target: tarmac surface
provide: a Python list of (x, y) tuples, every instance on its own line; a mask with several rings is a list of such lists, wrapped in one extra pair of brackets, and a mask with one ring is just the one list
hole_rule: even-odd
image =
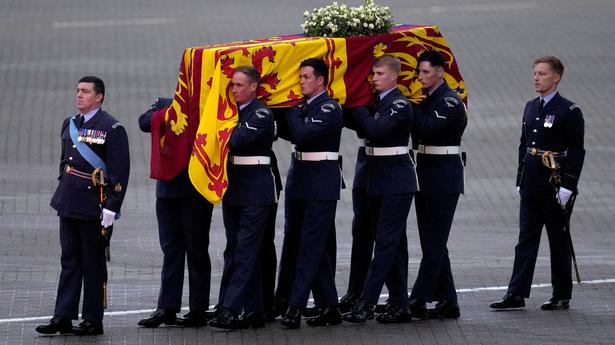
[[(469, 123), (462, 142), (468, 157), (465, 194), (460, 200), (448, 245), (462, 313), (460, 319), (419, 321), (401, 325), (366, 324), (284, 330), (275, 322), (263, 329), (226, 332), (209, 328), (189, 329), (174, 328), (138, 329), (137, 321), (155, 309), (162, 261), (154, 211), (154, 181), (148, 178), (150, 137), (138, 131), (137, 118), (157, 96), (170, 97), (175, 89), (180, 55), (185, 47), (299, 32), (303, 12), (324, 4), (320, 1), (278, 1), (116, 0), (3, 0), (0, 4), (0, 312), (0, 344), (405, 344), (615, 344), (615, 325), (615, 122), (612, 109), (615, 92), (615, 2), (609, 0), (571, 1), (436, 0), (430, 3), (404, 0), (378, 1), (391, 7), (396, 23), (437, 24), (454, 52), (469, 91)], [(62, 119), (74, 111), (74, 88), (79, 77), (90, 74), (99, 75), (108, 85), (104, 107), (122, 121), (129, 132), (132, 171), (121, 218), (116, 225), (109, 268), (109, 309), (104, 321), (105, 335), (96, 337), (39, 336), (33, 328), (52, 316), (60, 267), (60, 251), (57, 216), (48, 205), (55, 186), (60, 147), (59, 132)], [(559, 56), (567, 67), (559, 90), (566, 97), (578, 103), (585, 115), (587, 153), (571, 227), (583, 283), (574, 287), (570, 311), (544, 312), (538, 307), (551, 296), (549, 254), (544, 235), (534, 277), (535, 287), (524, 311), (494, 312), (487, 305), (503, 296), (511, 273), (518, 230), (518, 197), (515, 189), (516, 155), (524, 102), (535, 96), (531, 81), (532, 60), (547, 53)], [(350, 259), (351, 190), (346, 189), (338, 205), (337, 220), (338, 251), (336, 281), (340, 296), (345, 293)], [(216, 207), (210, 236), (212, 265), (211, 305), (216, 303), (225, 241), (220, 208)], [(415, 279), (421, 254), (413, 209), (408, 224), (410, 287)], [(345, 181), (352, 182), (357, 140), (353, 132), (344, 130), (342, 144)], [(275, 146), (283, 176), (288, 167), (290, 146), (282, 140)], [(279, 253), (281, 248), (283, 209), (279, 207), (276, 238)]]

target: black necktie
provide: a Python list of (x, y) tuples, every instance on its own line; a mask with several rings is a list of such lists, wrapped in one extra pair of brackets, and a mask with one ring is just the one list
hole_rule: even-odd
[(80, 115), (77, 116), (76, 123), (77, 128), (82, 128), (84, 123), (84, 116), (80, 114)]
[(544, 99), (541, 98), (540, 101), (538, 112), (541, 112), (543, 110), (545, 102), (544, 103)]

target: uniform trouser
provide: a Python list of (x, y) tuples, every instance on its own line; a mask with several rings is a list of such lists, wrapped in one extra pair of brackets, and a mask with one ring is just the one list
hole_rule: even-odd
[[(288, 303), (293, 285), (295, 277), (301, 232), (291, 228), (298, 226), (297, 221), (303, 218), (297, 216), (297, 211), (285, 211), (285, 230), (279, 268), (278, 282), (275, 294), (275, 300), (281, 303)], [(332, 219), (326, 245), (326, 251), (330, 260), (331, 273), (335, 278), (336, 252), (336, 235), (334, 218)], [(311, 287), (314, 295), (315, 304), (320, 307), (323, 307), (322, 298), (323, 292), (321, 292), (317, 284)], [(294, 204), (290, 198), (285, 198), (285, 210), (291, 210), (292, 204)]]
[(416, 299), (427, 302), (440, 301), (456, 301), (457, 297), (448, 254), (447, 243), (457, 203), (459, 198), (459, 194), (448, 194), (426, 195), (419, 192), (415, 196), (415, 205), (420, 242), (423, 255), (416, 280), (412, 289), (410, 300)]
[(59, 281), (54, 315), (74, 319), (78, 319), (78, 311), (82, 285), (84, 293), (82, 313), (82, 319), (96, 323), (103, 322), (103, 301), (104, 297), (103, 286), (107, 279), (107, 272), (104, 249), (106, 242), (101, 233), (100, 220), (82, 220), (70, 218), (60, 217), (60, 242), (62, 251), (61, 256), (61, 264), (62, 268)]
[(299, 233), (299, 243), (296, 268), (293, 282), (289, 298), (289, 305), (299, 308), (305, 308), (310, 292), (313, 287), (318, 306), (325, 307), (337, 305), (337, 294), (331, 260), (326, 248), (329, 235), (333, 229), (332, 225), (335, 219), (337, 200), (290, 200), (287, 204), (287, 209), (289, 225), (287, 231), (293, 234)]
[[(347, 294), (351, 294), (357, 297), (361, 294), (364, 288), (366, 276), (371, 262), (374, 245), (375, 231), (370, 225), (367, 190), (357, 188), (352, 190), (353, 210), (352, 233), (352, 244), (350, 270)], [(407, 266), (408, 258), (407, 249), (407, 240), (406, 231), (402, 235), (402, 246), (405, 251), (405, 258), (406, 267), (402, 270), (406, 275), (405, 279), (407, 280)], [(387, 278), (386, 285), (389, 286), (389, 278)], [(396, 277), (390, 277), (394, 281)]]
[(259, 258), (260, 262), (262, 285), (262, 298), (264, 307), (266, 310), (272, 308), (274, 296), (277, 262), (276, 250), (274, 241), (275, 235), (275, 228), (277, 208), (277, 203), (270, 207), (268, 220), (261, 246)]
[[(261, 246), (258, 259), (260, 263), (261, 288), (262, 292), (262, 300), (264, 309), (269, 309), (273, 305), (277, 264), (276, 250), (274, 241), (275, 235), (275, 225), (277, 209), (277, 203), (269, 206), (269, 215), (267, 220), (267, 224), (262, 237)], [(232, 272), (233, 252), (228, 248), (228, 242), (223, 255), (224, 259), (223, 271), (220, 286), (218, 305), (223, 306), (228, 285), (232, 276)]]
[(261, 272), (259, 257), (263, 236), (268, 225), (271, 207), (270, 205), (258, 206), (229, 206), (223, 205), (223, 217), (226, 230), (227, 244), (225, 252), (229, 252), (232, 258), (228, 266), (228, 273), (231, 277), (225, 291), (223, 306), (239, 314), (244, 309), (249, 312), (263, 312)]
[(520, 205), (520, 226), (519, 241), (515, 248), (515, 257), (512, 277), (507, 291), (514, 295), (526, 298), (530, 297), (530, 291), (543, 225), (546, 229), (549, 241), (553, 295), (554, 299), (570, 299), (572, 288), (571, 257), (567, 235), (564, 231), (564, 218), (563, 213), (555, 198), (543, 199), (522, 198)]
[(376, 230), (375, 239), (374, 257), (370, 265), (361, 299), (374, 304), (378, 302), (379, 296), (386, 280), (389, 291), (389, 303), (403, 307), (409, 304), (407, 289), (407, 267), (408, 263), (407, 244), (403, 235), (406, 231), (407, 219), (412, 200), (414, 194), (394, 194), (381, 196), (369, 196), (370, 221)]
[(200, 197), (170, 198), (157, 198), (156, 203), (160, 245), (164, 256), (161, 277), (161, 284), (158, 301), (158, 307), (173, 312), (180, 312), (181, 306), (185, 263), (187, 258), (189, 279), (189, 307), (191, 311), (202, 312), (208, 309), (211, 275), (211, 264), (208, 251), (210, 227), (213, 205), (204, 198)]

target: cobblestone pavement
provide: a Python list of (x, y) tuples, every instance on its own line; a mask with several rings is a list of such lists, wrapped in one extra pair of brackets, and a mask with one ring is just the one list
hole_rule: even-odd
[[(157, 96), (170, 96), (175, 88), (179, 58), (184, 47), (299, 32), (303, 11), (324, 4), (320, 1), (243, 1), (150, 0), (114, 1), (68, 0), (3, 0), (0, 4), (0, 219), (0, 344), (65, 344), (88, 343), (121, 344), (402, 344), (615, 344), (615, 262), (613, 229), (615, 204), (615, 123), (611, 106), (615, 92), (615, 2), (609, 0), (571, 1), (436, 0), (431, 3), (405, 0), (378, 1), (391, 6), (396, 22), (439, 25), (459, 61), (469, 92), (469, 124), (463, 140), (468, 156), (466, 193), (460, 201), (449, 243), (449, 248), (463, 315), (459, 320), (413, 322), (405, 325), (381, 325), (374, 322), (361, 326), (346, 324), (335, 327), (286, 331), (274, 323), (263, 329), (227, 333), (210, 329), (139, 329), (135, 323), (155, 306), (161, 263), (154, 211), (154, 182), (148, 179), (150, 138), (138, 131), (137, 118)], [(116, 226), (110, 266), (110, 306), (105, 321), (105, 335), (93, 338), (38, 336), (34, 331), (35, 325), (47, 320), (52, 314), (60, 268), (59, 259), (58, 219), (47, 204), (55, 185), (61, 120), (74, 110), (74, 85), (85, 74), (98, 74), (107, 84), (106, 109), (124, 122), (129, 134), (133, 167), (122, 218)], [(502, 296), (510, 276), (517, 233), (518, 198), (514, 186), (520, 120), (525, 102), (534, 96), (530, 78), (533, 58), (548, 53), (559, 56), (567, 66), (560, 91), (579, 104), (585, 114), (587, 155), (572, 223), (572, 230), (583, 283), (575, 286), (569, 312), (542, 312), (538, 306), (551, 296), (548, 246), (543, 238), (534, 280), (536, 285), (524, 311), (494, 312), (487, 305)], [(345, 189), (338, 207), (338, 259), (337, 284), (341, 295), (345, 290), (349, 267), (351, 207), (351, 192)], [(218, 291), (225, 242), (220, 208), (215, 208), (210, 250), (213, 263), (211, 304)], [(346, 182), (351, 181), (357, 141), (352, 132), (344, 131), (342, 148)], [(416, 276), (420, 254), (413, 210), (409, 219), (410, 285)], [(283, 174), (288, 166), (289, 144), (279, 142), (276, 148)], [(281, 247), (282, 223), (278, 221), (276, 244)]]

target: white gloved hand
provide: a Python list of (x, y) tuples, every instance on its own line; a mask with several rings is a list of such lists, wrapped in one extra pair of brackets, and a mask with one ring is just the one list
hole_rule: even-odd
[(568, 202), (573, 192), (563, 187), (560, 187), (556, 197), (561, 206), (565, 206)]
[(517, 193), (521, 194), (520, 193), (520, 186), (518, 186), (516, 187)]
[(113, 223), (115, 219), (116, 213), (105, 208), (103, 208), (101, 218), (102, 218), (101, 223), (102, 226), (106, 228), (110, 227)]

